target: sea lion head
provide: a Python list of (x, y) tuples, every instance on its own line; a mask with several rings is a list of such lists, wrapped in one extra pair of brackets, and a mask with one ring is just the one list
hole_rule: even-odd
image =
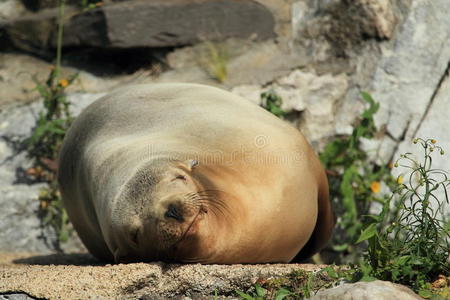
[(111, 214), (111, 234), (106, 239), (116, 262), (149, 261), (161, 260), (168, 261), (206, 261), (212, 254), (217, 235), (218, 218), (226, 209), (225, 203), (221, 200), (219, 191), (205, 189), (196, 173), (198, 162), (192, 159), (184, 161), (159, 160), (140, 168), (127, 183), (117, 199)]

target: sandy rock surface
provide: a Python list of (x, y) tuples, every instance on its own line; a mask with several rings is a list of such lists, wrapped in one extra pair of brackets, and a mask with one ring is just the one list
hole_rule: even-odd
[(198, 264), (180, 265), (160, 263), (141, 263), (112, 265), (108, 264), (101, 264), (88, 254), (60, 254), (44, 255), (0, 253), (0, 294), (22, 292), (34, 297), (49, 299), (169, 299), (183, 295), (196, 299), (212, 295), (217, 291), (218, 295), (236, 296), (235, 290), (245, 290), (254, 285), (258, 279), (287, 275), (294, 270), (316, 271), (324, 267), (319, 265), (299, 264), (235, 265), (202, 265)]

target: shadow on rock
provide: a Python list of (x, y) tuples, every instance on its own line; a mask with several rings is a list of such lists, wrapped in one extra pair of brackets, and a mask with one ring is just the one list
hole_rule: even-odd
[(105, 265), (105, 263), (101, 262), (91, 255), (87, 253), (74, 253), (70, 254), (58, 254), (40, 255), (17, 259), (13, 260), (13, 263), (17, 264), (40, 265), (66, 265), (87, 266), (91, 266), (93, 265), (98, 266)]

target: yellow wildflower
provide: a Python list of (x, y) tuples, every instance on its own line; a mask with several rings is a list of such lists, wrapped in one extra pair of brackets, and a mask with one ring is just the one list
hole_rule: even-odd
[(62, 79), (59, 81), (59, 85), (63, 87), (67, 87), (69, 84), (68, 80), (66, 79)]
[(399, 175), (397, 179), (397, 183), (399, 184), (403, 184), (403, 176), (401, 175)]
[(69, 84), (68, 80), (66, 79), (62, 79), (59, 81), (59, 85), (63, 87), (67, 87)]
[(434, 139), (432, 139), (431, 142), (432, 144), (436, 144), (438, 142)]
[(370, 186), (371, 189), (373, 193), (379, 193), (381, 189), (381, 185), (380, 182), (375, 182), (377, 181), (373, 182), (372, 182)]

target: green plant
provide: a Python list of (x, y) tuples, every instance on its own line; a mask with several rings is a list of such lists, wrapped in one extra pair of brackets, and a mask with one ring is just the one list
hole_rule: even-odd
[[(415, 290), (422, 296), (431, 296), (430, 288), (428, 283), (440, 275), (450, 276), (450, 222), (444, 218), (444, 204), (449, 201), (446, 189), (450, 186), (450, 181), (446, 172), (442, 170), (432, 168), (432, 154), (438, 152), (443, 155), (444, 151), (437, 145), (435, 140), (431, 139), (425, 140), (418, 138), (413, 141), (423, 148), (423, 160), (419, 162), (414, 159), (411, 153), (402, 154), (395, 164), (396, 168), (400, 166), (407, 170), (407, 174), (398, 177), (398, 186), (390, 198), (385, 201), (380, 215), (370, 215), (370, 221), (362, 232), (357, 243), (368, 240), (368, 248), (365, 257), (365, 273), (372, 277), (395, 282), (411, 286)], [(443, 193), (441, 199), (437, 193), (440, 189)], [(406, 175), (407, 183), (403, 182)]]
[(81, 0), (79, 4), (81, 8), (83, 8), (85, 10), (93, 9), (102, 5), (103, 5), (103, 2), (100, 0)]
[(68, 218), (63, 206), (56, 182), (57, 155), (65, 134), (73, 119), (70, 113), (69, 108), (70, 104), (67, 99), (65, 93), (66, 88), (76, 79), (77, 73), (66, 79), (60, 79), (61, 54), (63, 30), (64, 6), (64, 0), (61, 0), (59, 6), (58, 27), (56, 57), (56, 65), (50, 72), (46, 81), (42, 83), (34, 75), (33, 79), (36, 85), (36, 89), (43, 101), (43, 110), (40, 111), (32, 134), (30, 138), (26, 140), (28, 152), (28, 156), (34, 160), (34, 166), (27, 171), (29, 175), (34, 176), (36, 180), (47, 183), (48, 187), (42, 189), (39, 198), (40, 203), (39, 210), (43, 226), (48, 225), (52, 226), (55, 230), (58, 236), (58, 243), (67, 240), (70, 234)]
[(273, 114), (278, 117), (282, 117), (286, 114), (281, 108), (282, 102), (282, 98), (278, 95), (276, 93), (272, 88), (271, 90), (261, 93), (262, 107)]
[(255, 284), (255, 292), (248, 294), (250, 293), (245, 293), (240, 291), (236, 291), (236, 293), (242, 298), (240, 299), (253, 300), (260, 300), (269, 299), (278, 300), (282, 300), (286, 297), (292, 293), (288, 290), (284, 288), (280, 288), (275, 291), (272, 290), (268, 291), (269, 290), (262, 288), (259, 284)]
[(395, 180), (390, 173), (389, 164), (379, 165), (367, 162), (368, 154), (361, 148), (361, 139), (372, 139), (377, 132), (373, 117), (380, 107), (368, 93), (363, 92), (362, 97), (370, 106), (364, 111), (350, 136), (343, 136), (328, 143), (320, 154), (320, 158), (327, 171), (330, 188), (330, 196), (334, 206), (335, 212), (338, 217), (336, 228), (332, 241), (332, 248), (340, 254), (338, 261), (356, 261), (362, 250), (353, 246), (356, 241), (362, 228), (364, 215), (368, 214), (369, 210), (374, 202), (383, 203), (387, 195), (380, 192), (383, 183), (389, 188), (395, 187)]
[(224, 82), (227, 76), (227, 63), (229, 59), (228, 52), (224, 45), (217, 44), (210, 41), (205, 41), (204, 44), (206, 47), (206, 53), (203, 58), (200, 62), (200, 64), (211, 77), (220, 83)]
[(278, 277), (267, 279), (259, 279), (253, 291), (246, 293), (239, 291), (235, 292), (243, 299), (251, 300), (268, 299), (282, 300), (283, 299), (303, 299), (312, 297), (315, 293), (321, 289), (328, 288), (344, 278), (353, 278), (354, 270), (347, 267), (343, 268), (333, 266), (329, 266), (316, 272), (309, 272), (302, 270), (294, 270), (285, 276)]

